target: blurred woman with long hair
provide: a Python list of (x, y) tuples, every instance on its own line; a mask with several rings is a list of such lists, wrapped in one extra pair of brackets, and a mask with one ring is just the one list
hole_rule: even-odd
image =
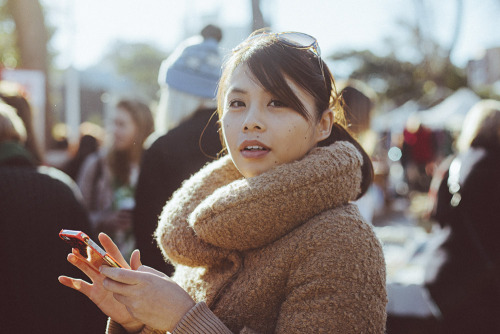
[(143, 144), (146, 139), (154, 130), (154, 123), (151, 111), (147, 105), (141, 102), (129, 100), (122, 100), (118, 102), (113, 124), (113, 139), (109, 148), (100, 151), (88, 157), (84, 163), (78, 177), (78, 182), (84, 198), (84, 202), (89, 211), (94, 233), (103, 231), (114, 236), (117, 243), (122, 251), (126, 254), (133, 250), (134, 244), (131, 229), (131, 211), (134, 206), (134, 193), (139, 171), (140, 160), (143, 152)]

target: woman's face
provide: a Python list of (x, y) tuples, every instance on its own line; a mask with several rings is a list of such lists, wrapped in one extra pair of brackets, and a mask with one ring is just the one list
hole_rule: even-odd
[[(221, 121), (223, 134), (226, 146), (235, 165), (244, 177), (253, 177), (265, 172), (278, 165), (294, 161), (301, 158), (323, 138), (323, 133), (317, 125), (306, 119), (296, 111), (286, 106), (283, 101), (278, 100), (260, 85), (246, 65), (242, 64), (235, 69), (229, 80), (224, 98), (224, 109)], [(287, 78), (287, 83), (303, 104), (311, 115), (315, 114), (313, 98)]]
[(126, 150), (132, 147), (135, 141), (137, 131), (137, 127), (132, 118), (129, 112), (123, 109), (118, 108), (114, 120), (114, 148), (118, 150)]

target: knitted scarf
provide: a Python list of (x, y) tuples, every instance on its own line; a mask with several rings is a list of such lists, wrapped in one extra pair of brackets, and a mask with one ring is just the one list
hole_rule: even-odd
[(267, 172), (252, 178), (243, 178), (228, 156), (209, 164), (185, 182), (164, 208), (155, 234), (165, 256), (174, 264), (179, 264), (191, 267), (208, 267), (229, 261), (237, 265), (240, 252), (264, 246), (283, 237), (288, 233), (321, 212), (347, 203), (356, 198), (360, 191), (362, 156), (353, 145), (347, 142), (337, 142), (328, 147), (315, 148), (301, 160), (278, 166)]

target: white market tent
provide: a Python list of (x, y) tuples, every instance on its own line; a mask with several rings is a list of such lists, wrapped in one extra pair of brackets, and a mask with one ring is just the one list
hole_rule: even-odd
[(410, 116), (417, 115), (422, 124), (434, 130), (440, 129), (444, 129), (452, 131), (460, 131), (463, 121), (467, 113), (475, 103), (481, 99), (473, 91), (467, 88), (461, 88), (437, 105), (426, 110), (419, 111), (419, 106), (417, 102), (413, 101), (409, 101), (397, 108), (391, 111), (374, 117), (372, 121), (372, 126), (373, 130), (378, 132), (389, 131), (396, 133), (402, 133)]
[(380, 132), (389, 131), (392, 133), (402, 133), (409, 117), (413, 114), (419, 109), (419, 105), (415, 101), (411, 100), (397, 108), (390, 111), (373, 117), (371, 125), (373, 130), (380, 133)]
[(462, 127), (463, 121), (466, 115), (473, 105), (480, 101), (480, 97), (471, 90), (467, 88), (461, 88), (455, 92), (439, 104), (427, 110), (421, 111), (418, 113), (421, 123), (432, 129), (445, 129), (455, 131), (459, 131)]

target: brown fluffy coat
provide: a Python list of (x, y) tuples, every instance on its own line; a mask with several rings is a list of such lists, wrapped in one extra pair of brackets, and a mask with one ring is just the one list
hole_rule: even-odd
[(328, 147), (316, 148), (302, 160), (279, 166), (257, 177), (244, 179), (228, 156), (211, 163), (183, 184), (164, 208), (156, 234), (165, 256), (177, 267), (174, 278), (198, 303), (179, 323), (174, 333), (191, 333), (198, 329), (202, 333), (228, 333), (227, 329), (235, 333), (384, 333), (386, 314), (385, 266), (382, 248), (370, 225), (363, 221), (356, 206), (348, 203), (356, 198), (360, 191), (362, 157), (352, 145), (346, 142), (338, 142)]

